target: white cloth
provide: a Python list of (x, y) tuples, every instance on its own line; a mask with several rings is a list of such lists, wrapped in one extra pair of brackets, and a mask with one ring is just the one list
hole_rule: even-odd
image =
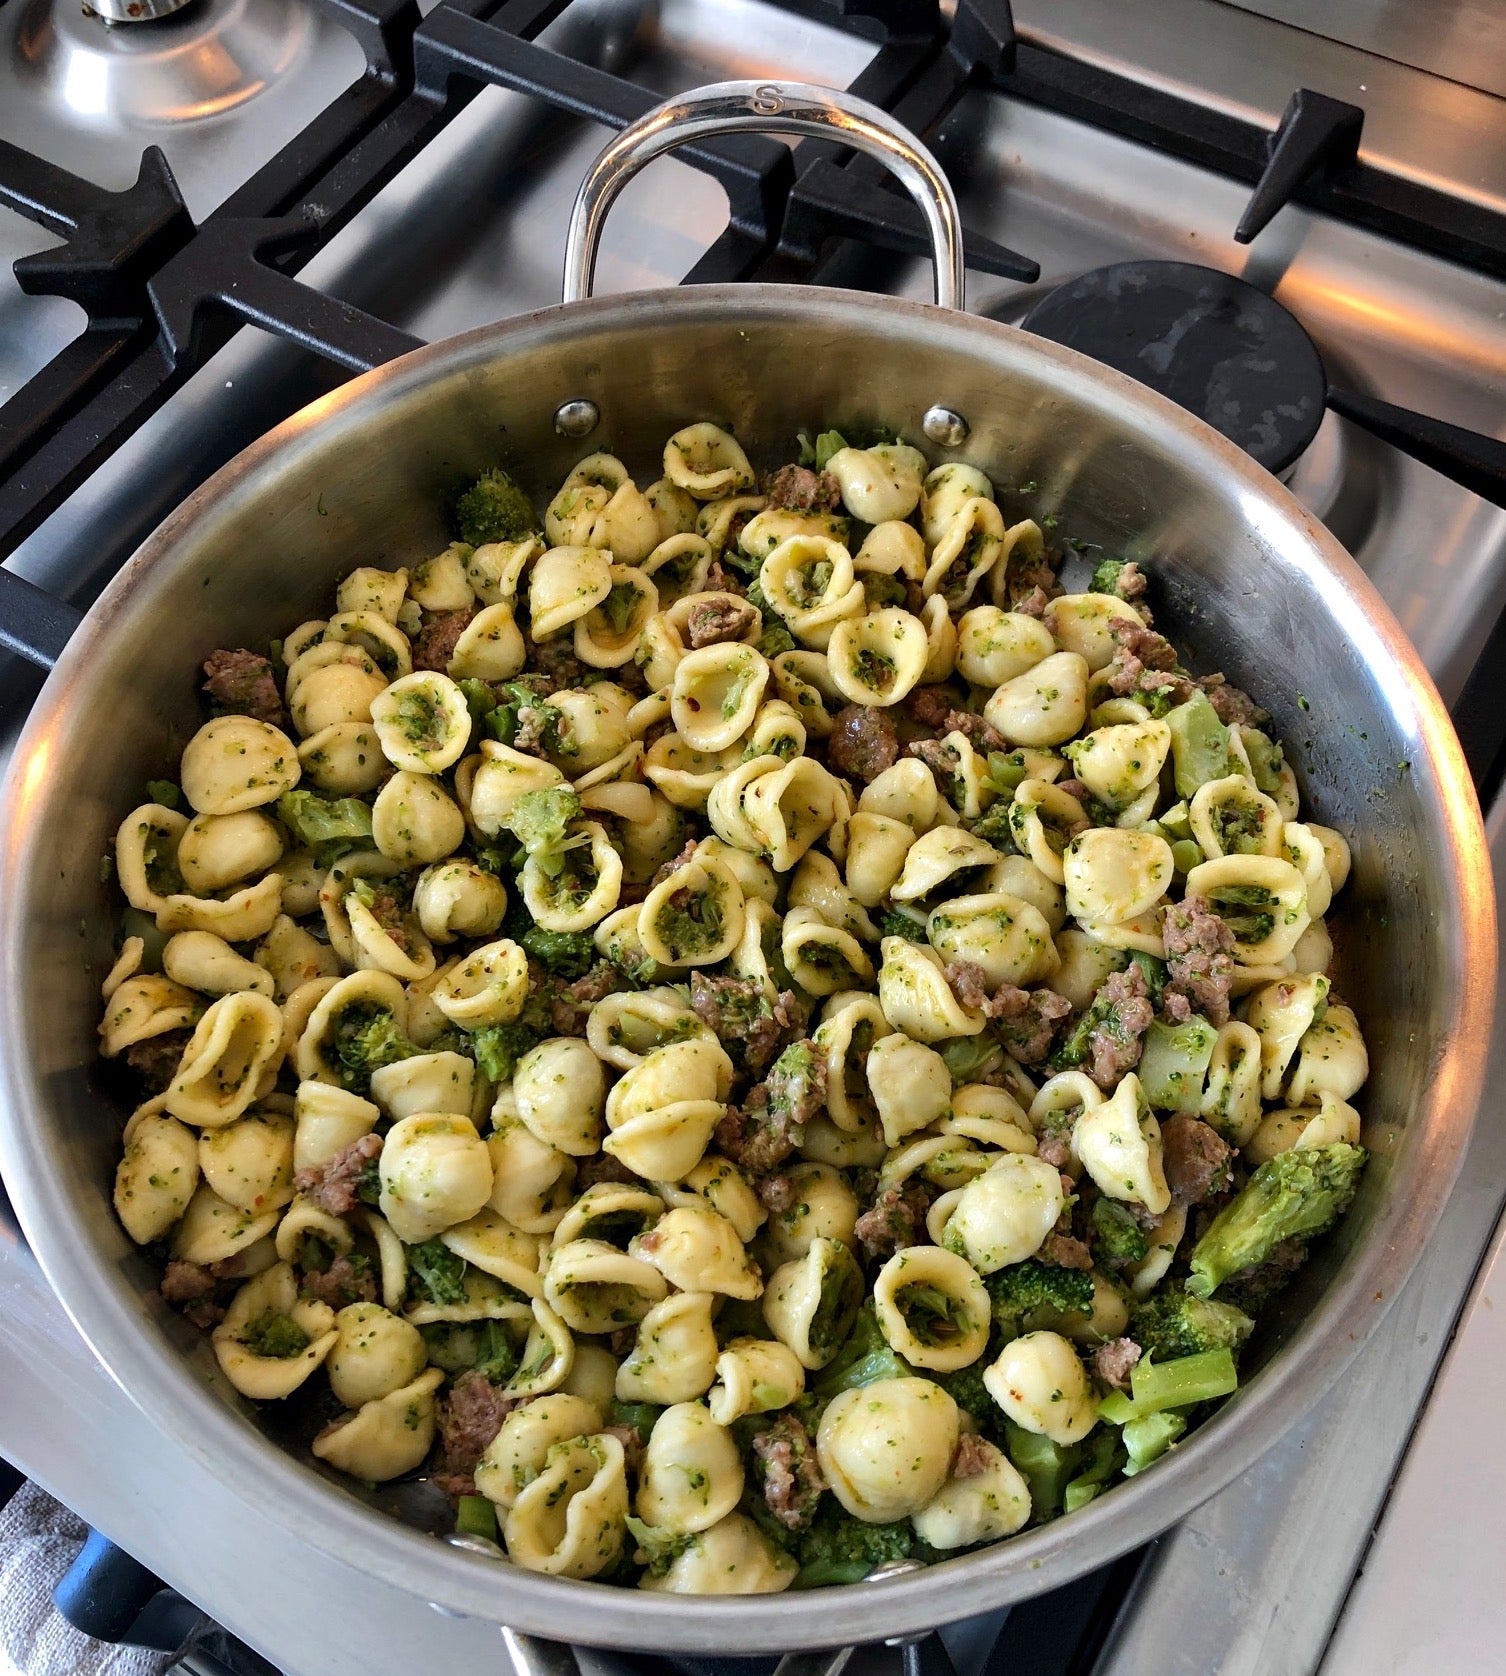
[(77, 1555), (87, 1535), (84, 1524), (35, 1485), (26, 1482), (0, 1511), (0, 1676), (162, 1676), (172, 1661), (168, 1654), (98, 1642), (77, 1632), (57, 1613), (52, 1604), (52, 1592)]

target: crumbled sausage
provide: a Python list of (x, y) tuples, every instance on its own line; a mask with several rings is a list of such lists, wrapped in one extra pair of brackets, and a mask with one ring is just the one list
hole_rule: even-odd
[(1231, 931), (1203, 896), (1189, 896), (1181, 903), (1168, 906), (1163, 922), (1163, 938), (1169, 979), (1162, 997), (1163, 1007), (1172, 1018), (1174, 999), (1185, 998), (1191, 1009), (1204, 1015), (1214, 1026), (1222, 1026), (1229, 1018), (1230, 987), (1234, 970), (1233, 950), (1236, 945)]
[(680, 852), (661, 865), (652, 877), (651, 888), (656, 887), (694, 859), (699, 839), (691, 837), (685, 843)]
[(946, 714), (943, 724), (946, 732), (961, 732), (977, 750), (983, 752), (1008, 750), (1008, 743), (1004, 736), (981, 715), (974, 712), (959, 710), (951, 710)]
[(460, 1374), (437, 1406), (437, 1424), (447, 1473), (468, 1475), (473, 1473), (482, 1455), (497, 1435), (506, 1416), (526, 1398), (509, 1398), (479, 1371), (471, 1369)]
[(1178, 1114), (1161, 1125), (1165, 1176), (1174, 1202), (1186, 1205), (1199, 1204), (1223, 1191), (1229, 1184), (1233, 1150), (1218, 1133), (1207, 1124), (1191, 1116)]
[(1177, 671), (1177, 655), (1174, 647), (1159, 633), (1127, 619), (1116, 619), (1109, 624), (1109, 631), (1118, 647), (1103, 676), (1109, 691), (1121, 696), (1142, 695), (1164, 692), (1173, 704), (1184, 702), (1194, 690), (1193, 681)]
[(979, 1433), (965, 1432), (959, 1437), (957, 1450), (952, 1467), (952, 1476), (958, 1480), (980, 1475), (988, 1470), (997, 1452)]
[(746, 580), (733, 569), (727, 566), (719, 558), (712, 561), (705, 580), (705, 589), (742, 597), (746, 592)]
[(1084, 1271), (1092, 1268), (1094, 1260), (1087, 1244), (1067, 1233), (1052, 1231), (1046, 1237), (1037, 1253), (1039, 1260), (1047, 1264), (1067, 1269)]
[(369, 1261), (353, 1261), (347, 1254), (334, 1257), (327, 1270), (305, 1270), (300, 1287), (301, 1293), (338, 1309), (360, 1302), (376, 1302), (378, 1294), (377, 1279)]
[(1027, 560), (1017, 551), (1010, 556), (1006, 581), (1008, 610), (1039, 616), (1049, 600), (1060, 596), (1063, 591), (1057, 577), (1057, 571), (1061, 562), (1061, 556), (1043, 552), (1038, 557)]
[(791, 991), (782, 991), (771, 1008), (760, 985), (755, 981), (694, 971), (691, 977), (691, 1007), (724, 1043), (735, 1044), (735, 1057), (748, 1071), (759, 1075), (775, 1055), (788, 1032), (804, 1030), (809, 1012)]
[(221, 712), (247, 715), (276, 727), (286, 728), (288, 723), (275, 673), (268, 658), (245, 649), (223, 649), (214, 651), (203, 665), (203, 690), (213, 706)]
[(623, 1447), (627, 1472), (630, 1477), (636, 1477), (641, 1467), (646, 1449), (646, 1441), (639, 1426), (620, 1424), (604, 1426), (602, 1430), (603, 1434), (617, 1438)]
[(763, 488), (769, 507), (804, 512), (827, 513), (839, 511), (841, 505), (841, 490), (836, 478), (826, 471), (816, 472), (806, 467), (791, 464), (781, 467), (766, 478)]
[(985, 970), (975, 963), (963, 960), (947, 963), (943, 973), (962, 1006), (983, 1011), (986, 1017), (996, 1021), (999, 1035), (1008, 1052), (1023, 1065), (1038, 1064), (1048, 1056), (1059, 1023), (1071, 1013), (1071, 1004), (1051, 989), (1027, 990), (1007, 984), (991, 990)]
[(426, 621), (412, 643), (412, 662), (415, 670), (446, 671), (459, 639), (474, 618), (474, 610), (464, 609), (434, 614)]
[(602, 1183), (639, 1184), (639, 1179), (615, 1156), (604, 1152), (577, 1160), (575, 1183), (576, 1190), (581, 1193), (590, 1186)]
[(1126, 603), (1134, 603), (1144, 598), (1147, 591), (1148, 579), (1135, 561), (1129, 561), (1118, 571), (1113, 592)]
[(124, 1058), (131, 1071), (138, 1076), (149, 1093), (156, 1094), (166, 1091), (175, 1076), (191, 1034), (188, 1028), (161, 1032), (134, 1044), (125, 1050)]
[(164, 1300), (176, 1306), (191, 1324), (205, 1330), (214, 1327), (224, 1318), (225, 1310), (213, 1300), (217, 1278), (210, 1268), (180, 1259), (169, 1259), (159, 1289)]
[(954, 701), (942, 686), (917, 686), (902, 702), (902, 708), (906, 716), (919, 727), (936, 736), (944, 732), (947, 717), (954, 709)]
[(582, 977), (569, 983), (554, 979), (547, 980), (551, 1026), (559, 1036), (584, 1037), (590, 1012), (595, 1003), (624, 987), (620, 973), (607, 961), (599, 961)]
[(774, 1517), (788, 1529), (799, 1530), (810, 1524), (825, 1485), (813, 1441), (803, 1423), (791, 1413), (781, 1414), (769, 1429), (754, 1435), (750, 1446), (761, 1477), (764, 1499)]
[(884, 709), (854, 704), (846, 706), (836, 714), (828, 744), (828, 760), (836, 771), (868, 783), (894, 764), (898, 755), (898, 742), (894, 724)]
[(1105, 1014), (1089, 1033), (1088, 1046), (1090, 1057), (1089, 1074), (1102, 1089), (1114, 1088), (1123, 1076), (1139, 1063), (1143, 1050), (1143, 1038), (1155, 1018), (1145, 974), (1137, 964), (1132, 964), (1123, 971), (1111, 973), (1095, 996), (1093, 1006), (1105, 1008)]
[(697, 649), (724, 642), (740, 640), (761, 618), (759, 611), (744, 599), (725, 593), (702, 595), (690, 606), (686, 616), (685, 630), (691, 649)]
[(1113, 1390), (1124, 1391), (1129, 1389), (1131, 1374), (1143, 1355), (1141, 1346), (1131, 1338), (1119, 1337), (1097, 1347), (1091, 1357), (1093, 1373), (1101, 1383)]
[(1261, 727), (1270, 719), (1268, 713), (1240, 688), (1231, 684), (1220, 674), (1200, 678), (1197, 684), (1203, 688), (1215, 712), (1224, 724)]
[(807, 1042), (808, 1052), (794, 1070), (776, 1063), (767, 1081), (754, 1086), (744, 1106), (730, 1106), (716, 1128), (716, 1139), (721, 1150), (755, 1176), (767, 1175), (779, 1167), (803, 1140), (805, 1125), (825, 1101), (825, 1059)]
[(872, 1207), (858, 1218), (853, 1231), (868, 1257), (885, 1258), (902, 1249), (927, 1242), (926, 1217), (937, 1193), (936, 1189), (919, 1177), (910, 1177), (901, 1186), (887, 1188), (880, 1192)]
[(294, 1178), (294, 1188), (332, 1216), (345, 1216), (355, 1210), (360, 1202), (357, 1187), (369, 1161), (381, 1155), (383, 1138), (373, 1133), (361, 1137), (344, 1148), (326, 1165), (308, 1166), (298, 1171)]
[(776, 1214), (786, 1211), (796, 1203), (798, 1198), (798, 1185), (792, 1175), (786, 1172), (779, 1172), (754, 1178), (754, 1186), (760, 1201), (766, 1209)]

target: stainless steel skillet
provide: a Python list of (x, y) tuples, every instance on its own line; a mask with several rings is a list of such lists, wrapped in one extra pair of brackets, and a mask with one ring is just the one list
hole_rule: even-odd
[[(78, 628), (38, 701), (12, 763), (0, 819), (0, 1166), (31, 1245), (80, 1330), (125, 1390), (248, 1506), (303, 1540), (445, 1610), (583, 1643), (727, 1653), (828, 1646), (912, 1632), (1049, 1588), (1146, 1541), (1235, 1477), (1323, 1394), (1394, 1295), (1433, 1228), (1463, 1151), (1480, 1089), (1495, 981), (1494, 907), (1480, 817), (1458, 745), (1438, 697), (1393, 618), (1351, 560), (1280, 486), (1214, 432), (1120, 375), (1007, 327), (957, 312), (963, 277), (955, 205), (937, 166), (879, 110), (815, 89), (734, 82), (668, 103), (613, 141), (587, 180), (572, 228), (565, 304), (429, 347), (355, 381), (293, 417), (213, 477), (148, 539)], [(408, 561), (444, 544), (438, 506), (455, 484), (500, 460), (542, 493), (588, 448), (606, 447), (651, 476), (665, 435), (701, 417), (729, 423), (757, 462), (781, 460), (799, 428), (889, 423), (942, 458), (976, 462), (1004, 487), (1037, 484), (1028, 507), (1074, 536), (1141, 559), (1154, 576), (1161, 626), (1196, 659), (1259, 694), (1292, 749), (1308, 804), (1350, 836), (1356, 859), (1337, 983), (1365, 1023), (1375, 1066), (1363, 1100), (1374, 1161), (1355, 1209), (1252, 1345), (1249, 1386), (1171, 1457), (1068, 1518), (924, 1573), (806, 1595), (691, 1600), (539, 1577), (446, 1546), (288, 1456), (219, 1377), (205, 1343), (155, 1297), (155, 1274), (116, 1226), (108, 1201), (120, 1120), (96, 1078), (97, 981), (109, 964), (113, 913), (97, 867), (118, 819), (196, 726), (192, 671), (211, 647), (265, 642), (315, 610), (350, 566)], [(924, 207), (937, 243), (937, 307), (820, 289), (746, 285), (585, 300), (599, 225), (616, 188), (649, 157), (691, 138), (752, 126), (816, 135), (887, 155)]]

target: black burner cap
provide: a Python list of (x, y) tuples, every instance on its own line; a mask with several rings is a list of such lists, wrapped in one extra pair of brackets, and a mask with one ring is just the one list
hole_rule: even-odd
[(1201, 265), (1155, 261), (1122, 263), (1092, 270), (1056, 288), (1031, 309), (1021, 324), (1027, 329), (1116, 368), (1177, 402), (1230, 439), (1271, 472), (1283, 471), (1305, 450), (1319, 427), (1325, 408), (1326, 378), (1320, 356), (1303, 327), (1281, 304), (1245, 281)]

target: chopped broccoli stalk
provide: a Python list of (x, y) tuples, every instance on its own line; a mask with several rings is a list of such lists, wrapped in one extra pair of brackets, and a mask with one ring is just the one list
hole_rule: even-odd
[(309, 1337), (299, 1325), (288, 1316), (270, 1310), (245, 1325), (241, 1333), (242, 1342), (257, 1356), (278, 1359), (289, 1359), (302, 1353), (310, 1343)]
[(609, 1406), (608, 1423), (614, 1426), (626, 1426), (635, 1428), (646, 1441), (664, 1410), (660, 1405), (644, 1402), (631, 1402), (614, 1398)]
[(879, 916), (879, 929), (881, 937), (897, 936), (918, 944), (927, 944), (926, 924), (900, 909), (890, 908), (882, 911)]
[(485, 1026), (472, 1033), (470, 1043), (477, 1063), (491, 1082), (499, 1085), (511, 1081), (518, 1061), (544, 1038), (544, 1032), (532, 1028), (520, 1021), (505, 1024)]
[(391, 1012), (372, 1003), (353, 1002), (342, 1010), (336, 1019), (331, 1047), (339, 1066), (343, 1086), (363, 1096), (369, 1089), (371, 1076), (376, 1069), (419, 1055), (422, 1051), (399, 1030)]
[(1284, 763), (1284, 750), (1281, 744), (1272, 740), (1263, 732), (1251, 728), (1243, 730), (1241, 735), (1257, 787), (1261, 792), (1273, 797), (1281, 791)]
[(1067, 1269), (1030, 1259), (1007, 1266), (985, 1277), (994, 1319), (1006, 1334), (1017, 1335), (1028, 1328), (1029, 1319), (1037, 1311), (1049, 1312), (1052, 1317), (1090, 1315), (1093, 1307), (1094, 1284), (1090, 1271)]
[(353, 796), (327, 800), (308, 790), (292, 790), (281, 795), (277, 801), (277, 811), (283, 823), (299, 842), (312, 848), (338, 843), (348, 846), (367, 843), (372, 839), (372, 813), (370, 805)]
[(832, 430), (819, 433), (813, 444), (804, 430), (797, 435), (798, 463), (823, 472), (834, 455), (849, 446), (841, 432)]
[(1128, 1460), (1123, 1470), (1126, 1478), (1136, 1475), (1162, 1456), (1187, 1429), (1186, 1416), (1170, 1411), (1148, 1415), (1132, 1421), (1123, 1427), (1122, 1437)]
[(1179, 797), (1190, 799), (1202, 784), (1228, 775), (1230, 761), (1229, 730), (1220, 720), (1206, 694), (1199, 690), (1184, 703), (1169, 709), (1165, 718), (1171, 730), (1175, 788)]
[(505, 818), (505, 824), (519, 841), (528, 855), (551, 877), (558, 877), (565, 867), (565, 853), (571, 846), (568, 831), (569, 825), (581, 812), (580, 797), (568, 786), (556, 786), (524, 793)]
[(571, 933), (550, 931), (534, 924), (522, 935), (521, 946), (552, 974), (570, 980), (581, 978), (596, 960), (597, 953), (591, 933)]
[(1216, 1217), (1193, 1251), (1187, 1289), (1198, 1297), (1209, 1297), (1226, 1279), (1264, 1261), (1278, 1244), (1287, 1239), (1313, 1237), (1327, 1230), (1352, 1203), (1367, 1155), (1365, 1147), (1339, 1142), (1327, 1146), (1287, 1150), (1261, 1165), (1238, 1195)]
[(1126, 1458), (1120, 1436), (1113, 1428), (1105, 1426), (1098, 1429), (1086, 1440), (1084, 1447), (1085, 1460), (1081, 1472), (1065, 1485), (1063, 1501), (1064, 1512), (1071, 1513), (1095, 1498), (1123, 1468)]
[(1175, 872), (1183, 877), (1204, 860), (1202, 849), (1194, 839), (1187, 838), (1174, 840), (1171, 846)]
[(772, 621), (767, 620), (756, 647), (765, 659), (771, 660), (785, 653), (796, 649), (797, 642), (783, 621), (776, 618)]
[(1126, 1206), (1101, 1195), (1094, 1201), (1091, 1212), (1091, 1248), (1096, 1261), (1112, 1266), (1138, 1262), (1146, 1256), (1148, 1245), (1145, 1233)]
[(1083, 1454), (1082, 1444), (1063, 1446), (1040, 1434), (1029, 1431), (1007, 1418), (1004, 1427), (1006, 1453), (1029, 1487), (1034, 1515), (1044, 1521), (1061, 1512), (1066, 1485), (1077, 1473)]
[(979, 1036), (950, 1039), (940, 1044), (938, 1050), (947, 1066), (955, 1088), (978, 1080), (984, 1071), (1000, 1057), (1003, 1051), (997, 1042), (985, 1033)]
[(880, 1330), (872, 1301), (862, 1305), (851, 1331), (834, 1358), (814, 1381), (813, 1388), (818, 1397), (828, 1401), (843, 1390), (864, 1386), (883, 1379), (910, 1377), (915, 1371), (890, 1346)]
[(503, 541), (517, 540), (539, 528), (539, 521), (527, 496), (504, 470), (496, 468), (484, 473), (456, 502), (456, 524), (460, 539), (472, 547)]
[(474, 678), (464, 678), (456, 682), (466, 700), (469, 713), (474, 721), (480, 721), (487, 717), (496, 706), (497, 701), (490, 685), (485, 681)]
[(477, 1495), (465, 1495), (458, 1498), (455, 1522), (456, 1533), (480, 1537), (495, 1543), (500, 1543), (498, 1524), (494, 1507), (485, 1497)]
[(684, 1553), (699, 1546), (699, 1538), (696, 1533), (665, 1527), (653, 1527), (630, 1513), (626, 1519), (627, 1529), (637, 1546), (637, 1559), (646, 1566), (650, 1577), (661, 1577), (667, 1572), (672, 1563)]
[(878, 610), (888, 607), (903, 606), (908, 596), (905, 583), (899, 576), (872, 571), (863, 573), (860, 579), (868, 610)]
[(1001, 797), (1010, 798), (1023, 780), (1031, 777), (1033, 771), (1021, 749), (1011, 752), (989, 751), (987, 758), (987, 773), (985, 783)]
[(149, 799), (153, 802), (172, 809), (180, 808), (182, 795), (176, 783), (153, 778), (146, 783), (146, 789)]
[(1089, 590), (1094, 593), (1117, 596), (1120, 579), (1128, 561), (1114, 558), (1109, 558), (1099, 561), (1092, 573)]
[(1237, 1351), (1254, 1328), (1250, 1317), (1232, 1305), (1165, 1288), (1150, 1297), (1135, 1310), (1129, 1331), (1147, 1357), (1165, 1363), (1215, 1350)]
[(453, 1304), (463, 1301), (466, 1295), (466, 1261), (436, 1238), (406, 1247), (410, 1293), (420, 1299), (439, 1305)]
[(1165, 961), (1143, 951), (1137, 950), (1130, 953), (1130, 964), (1139, 968), (1146, 981), (1153, 1007), (1160, 1008), (1164, 991), (1169, 977), (1168, 968)]
[(1157, 1018), (1147, 1032), (1138, 1073), (1146, 1097), (1151, 1106), (1173, 1112), (1195, 1112), (1199, 1105), (1205, 1077), (1217, 1038), (1217, 1030), (1201, 1015), (1194, 1015), (1178, 1025)]
[(908, 1521), (886, 1524), (858, 1521), (839, 1506), (834, 1497), (823, 1497), (810, 1527), (798, 1538), (797, 1557), (802, 1564), (793, 1587), (805, 1589), (860, 1581), (876, 1568), (909, 1556), (915, 1539)]
[(1114, 1391), (1100, 1403), (1099, 1413), (1106, 1422), (1121, 1425), (1171, 1409), (1180, 1409), (1234, 1393), (1239, 1384), (1233, 1354), (1227, 1347), (1158, 1363), (1146, 1358), (1137, 1363), (1131, 1375), (1131, 1394)]

